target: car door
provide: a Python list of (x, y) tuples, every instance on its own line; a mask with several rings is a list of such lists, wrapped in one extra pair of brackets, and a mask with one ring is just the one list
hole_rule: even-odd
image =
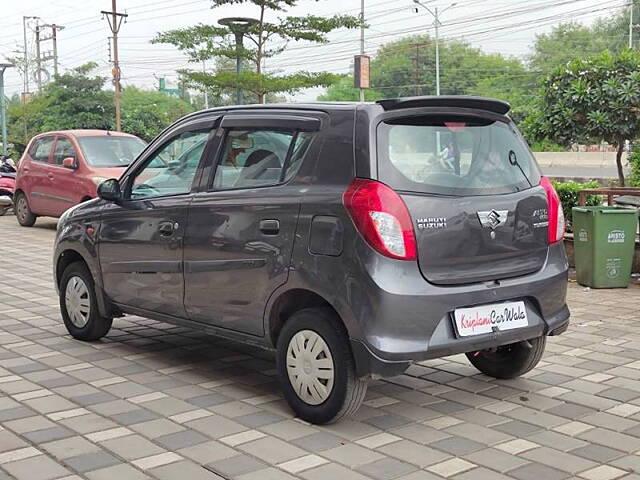
[(123, 198), (118, 204), (108, 204), (104, 208), (99, 236), (99, 255), (105, 291), (109, 298), (115, 303), (184, 318), (183, 240), (187, 225), (187, 212), (200, 161), (213, 128), (214, 120), (194, 122), (181, 125), (159, 138), (121, 179)]
[(51, 207), (55, 210), (56, 215), (60, 215), (66, 210), (72, 206), (80, 202), (81, 198), (80, 190), (80, 186), (77, 179), (77, 168), (66, 168), (62, 165), (65, 158), (74, 158), (76, 162), (76, 167), (78, 166), (79, 158), (77, 150), (69, 137), (64, 135), (57, 135), (53, 149), (53, 153), (48, 175), (49, 183), (47, 184), (45, 192), (48, 196)]
[(24, 177), (25, 188), (30, 207), (33, 212), (39, 215), (50, 215), (54, 214), (55, 208), (51, 200), (48, 188), (51, 181), (49, 177), (50, 173), (50, 160), (55, 139), (54, 135), (41, 137), (35, 140), (28, 153), (31, 159), (28, 165), (21, 169), (21, 173)]
[(217, 135), (219, 144), (216, 163), (207, 190), (196, 193), (190, 208), (185, 244), (185, 309), (192, 320), (255, 335), (263, 335), (263, 312), (268, 298), (275, 289), (286, 281), (303, 190), (303, 186), (289, 182), (294, 175), (320, 121), (316, 118), (275, 115), (247, 115), (225, 115)]

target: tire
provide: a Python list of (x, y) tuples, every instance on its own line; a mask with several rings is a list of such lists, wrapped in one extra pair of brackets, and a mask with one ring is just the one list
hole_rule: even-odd
[(81, 262), (73, 262), (64, 271), (60, 283), (60, 308), (64, 323), (68, 331), (74, 338), (85, 341), (95, 341), (106, 335), (112, 326), (112, 318), (105, 318), (99, 314), (94, 282), (91, 274), (85, 264)]
[[(367, 386), (367, 381), (356, 376), (355, 367), (347, 333), (342, 324), (333, 311), (327, 308), (308, 308), (294, 313), (285, 324), (277, 341), (277, 368), (282, 390), (288, 403), (300, 419), (316, 424), (325, 424), (335, 422), (357, 411), (365, 397)], [(317, 372), (323, 372), (314, 380), (323, 384), (325, 388), (319, 387), (313, 389), (303, 381), (312, 379)], [(329, 364), (333, 372), (333, 379), (325, 378), (330, 376)], [(300, 353), (306, 353), (306, 358), (302, 359)], [(312, 347), (319, 349), (315, 352), (311, 351)], [(297, 370), (301, 375), (294, 375)], [(318, 343), (318, 339), (324, 343)]]
[(37, 217), (33, 213), (30, 209), (26, 196), (22, 192), (16, 193), (15, 202), (15, 213), (18, 221), (21, 226), (26, 227), (30, 227), (34, 225)]
[(489, 376), (500, 379), (510, 379), (518, 377), (533, 369), (541, 359), (545, 349), (546, 341), (546, 336), (542, 336), (525, 342), (519, 342), (499, 347), (466, 354), (471, 364), (481, 372)]

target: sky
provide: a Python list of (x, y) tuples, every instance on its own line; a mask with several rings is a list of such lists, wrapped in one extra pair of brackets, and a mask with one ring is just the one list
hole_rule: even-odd
[[(628, 0), (456, 0), (423, 0), (432, 10), (438, 6), (441, 21), (440, 36), (445, 39), (463, 40), (487, 52), (527, 58), (536, 35), (550, 30), (554, 25), (572, 20), (588, 24), (598, 17), (615, 15), (629, 4)], [(169, 85), (177, 79), (176, 68), (202, 68), (189, 63), (184, 55), (171, 46), (148, 43), (158, 32), (191, 26), (198, 23), (216, 24), (220, 18), (232, 16), (256, 17), (257, 9), (249, 5), (229, 5), (212, 9), (210, 0), (118, 0), (117, 10), (128, 14), (127, 22), (121, 25), (119, 46), (123, 85), (135, 85), (145, 88), (157, 88), (159, 77), (165, 77)], [(0, 57), (13, 57), (23, 44), (23, 16), (38, 16), (40, 24), (56, 24), (66, 26), (58, 34), (59, 65), (62, 72), (94, 60), (99, 66), (98, 73), (109, 77), (111, 70), (109, 59), (109, 26), (99, 11), (112, 9), (110, 0), (0, 0)], [(356, 30), (340, 30), (330, 33), (330, 42), (324, 45), (290, 42), (283, 54), (267, 61), (266, 67), (269, 72), (304, 70), (350, 73), (353, 55), (360, 52), (360, 32)], [(426, 33), (433, 35), (433, 17), (424, 9), (415, 10), (414, 0), (365, 0), (365, 18), (369, 26), (365, 35), (365, 53), (373, 55), (383, 43), (408, 35)], [(301, 0), (288, 12), (292, 15), (360, 14), (360, 0)], [(16, 69), (8, 69), (5, 75), (5, 91), (8, 96), (23, 91), (23, 80)], [(296, 94), (292, 100), (313, 100), (321, 90), (311, 89)], [(29, 20), (27, 32), (30, 49), (34, 48), (34, 32), (36, 20)], [(44, 51), (51, 50), (51, 42), (41, 44)], [(30, 90), (35, 91), (35, 81), (30, 79)]]

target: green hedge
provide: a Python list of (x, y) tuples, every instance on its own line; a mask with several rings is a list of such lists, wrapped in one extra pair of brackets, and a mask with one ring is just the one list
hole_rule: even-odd
[(630, 157), (630, 173), (628, 176), (628, 182), (629, 186), (640, 187), (640, 151), (633, 151)]
[[(594, 181), (585, 183), (580, 183), (572, 181), (568, 182), (558, 182), (552, 181), (553, 184), (561, 200), (566, 223), (567, 227), (567, 231), (572, 231), (572, 218), (571, 213), (573, 207), (578, 206), (579, 198), (579, 191), (583, 189), (590, 189), (597, 188), (601, 185)], [(602, 197), (598, 195), (587, 195), (587, 206), (597, 206), (602, 204)]]

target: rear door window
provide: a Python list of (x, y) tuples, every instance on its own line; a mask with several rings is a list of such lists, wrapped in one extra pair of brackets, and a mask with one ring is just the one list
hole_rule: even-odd
[(216, 170), (214, 181), (214, 188), (221, 190), (250, 188), (276, 185), (287, 181), (293, 177), (299, 166), (311, 138), (311, 133), (281, 130), (243, 129), (231, 129), (227, 131), (222, 151), (222, 156)]
[(398, 190), (445, 195), (484, 195), (516, 192), (530, 187), (539, 183), (540, 173), (533, 157), (524, 140), (513, 125), (497, 120), (455, 116), (421, 116), (394, 119), (381, 123), (377, 130), (378, 158), (378, 171), (380, 180)]
[(33, 161), (41, 163), (48, 163), (51, 150), (52, 146), (54, 142), (54, 137), (45, 137), (39, 139), (35, 141), (34, 145), (30, 148), (30, 154)]

